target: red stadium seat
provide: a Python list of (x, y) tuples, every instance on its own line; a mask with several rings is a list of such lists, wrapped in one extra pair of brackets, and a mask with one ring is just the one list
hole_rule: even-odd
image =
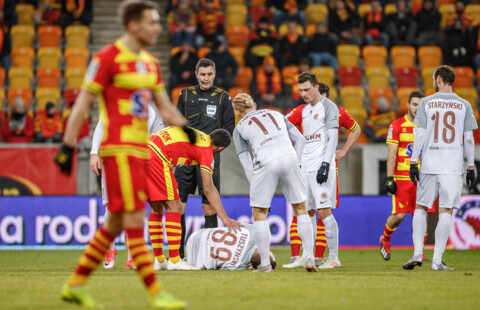
[(361, 84), (361, 79), (363, 74), (362, 70), (358, 67), (340, 67), (338, 70), (338, 76), (340, 84), (342, 87), (347, 86), (360, 86)]
[(395, 69), (395, 75), (397, 84), (397, 88), (405, 87), (416, 88), (417, 84), (418, 70), (414, 68), (399, 68)]
[(74, 103), (79, 93), (80, 89), (76, 88), (73, 89), (67, 89), (65, 90), (63, 96), (66, 109), (67, 108), (71, 108), (73, 101)]

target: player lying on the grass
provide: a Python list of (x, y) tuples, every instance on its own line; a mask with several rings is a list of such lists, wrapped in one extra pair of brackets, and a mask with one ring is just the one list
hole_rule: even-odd
[[(336, 209), (339, 205), (338, 168), (337, 161), (345, 156), (361, 134), (361, 128), (355, 120), (344, 108), (337, 106), (339, 110), (339, 128), (338, 133), (340, 136), (340, 129), (343, 127), (350, 132), (344, 146), (340, 149), (335, 151), (336, 181)], [(308, 211), (312, 224), (315, 241), (315, 262), (317, 267), (323, 264), (323, 257), (326, 247), (325, 225), (319, 216), (315, 226), (315, 210), (313, 209)], [(284, 268), (292, 268), (305, 267), (305, 260), (304, 255), (299, 256), (301, 244), (301, 240), (297, 230), (297, 219), (294, 215), (290, 228), (290, 236), (291, 258), (289, 263), (282, 266)], [(330, 91), (329, 86), (323, 83), (319, 83), (319, 91), (321, 96), (330, 99)], [(298, 117), (302, 117), (300, 113), (293, 111), (286, 117), (290, 117), (292, 114), (297, 113)], [(297, 107), (296, 109), (302, 110), (305, 105)], [(302, 131), (302, 126), (300, 126), (298, 130)]]
[[(204, 192), (213, 208), (228, 229), (238, 230), (242, 225), (238, 222), (228, 217), (224, 209), (218, 192), (214, 185), (212, 177), (214, 162), (213, 153), (219, 153), (231, 144), (231, 137), (226, 129), (217, 129), (207, 135), (200, 131), (193, 129), (197, 136), (195, 144), (191, 144), (186, 133), (180, 127), (168, 127), (151, 135), (149, 143), (150, 157), (147, 167), (147, 180), (148, 200), (152, 210), (149, 220), (149, 231), (155, 258), (155, 269), (182, 270), (194, 270), (199, 269), (189, 265), (186, 261), (180, 259), (179, 252), (181, 237), (181, 214), (185, 212), (180, 201), (178, 186), (172, 168), (179, 165), (189, 166), (194, 165), (199, 165), (202, 179)], [(163, 253), (163, 238), (162, 221), (164, 209), (166, 210), (165, 225), (169, 250), (169, 258), (168, 263)]]
[[(431, 270), (454, 270), (442, 263), (442, 257), (450, 234), (453, 208), (460, 208), (460, 199), (463, 185), (462, 178), (464, 171), (464, 146), (468, 167), (466, 175), (466, 180), (469, 190), (473, 190), (475, 185), (474, 156), (474, 140), (472, 131), (478, 128), (471, 105), (453, 92), (452, 88), (455, 78), (455, 72), (451, 67), (444, 65), (437, 68), (433, 75), (433, 83), (436, 93), (421, 100), (414, 122), (416, 128), (412, 155), (410, 165), (410, 177), (413, 183), (417, 184), (418, 179), (416, 206), (412, 223), (414, 250), (413, 257), (403, 265), (403, 269), (412, 269), (416, 266), (422, 266), (423, 238), (426, 232), (426, 223), (427, 211), (439, 196), (439, 218), (435, 232), (435, 244)], [(420, 173), (417, 162), (421, 152), (422, 161)]]
[[(255, 272), (271, 272), (273, 269), (270, 263), (269, 252), (271, 237), (270, 228), (266, 219), (277, 184), (281, 181), (282, 189), (287, 201), (291, 204), (298, 219), (298, 230), (303, 239), (306, 253), (306, 271), (317, 271), (313, 256), (313, 231), (305, 208), (306, 190), (298, 165), (305, 144), (305, 140), (297, 129), (280, 113), (270, 110), (256, 110), (256, 105), (251, 97), (245, 93), (241, 93), (234, 98), (233, 103), (234, 111), (240, 120), (235, 128), (233, 137), (237, 153), (246, 175), (250, 183), (250, 202), (254, 219), (255, 233), (254, 237), (261, 259), (261, 264)], [(253, 161), (249, 151), (248, 146), (250, 146), (253, 154)], [(291, 140), (296, 144), (294, 149)]]
[[(226, 228), (206, 228), (198, 230), (189, 237), (186, 247), (188, 256), (187, 259), (189, 264), (200, 269), (229, 270), (245, 270), (251, 268), (256, 269), (261, 263), (261, 258), (255, 240), (255, 225), (245, 224), (238, 230), (234, 231), (230, 231)], [(272, 252), (269, 252), (270, 264), (274, 270), (276, 265), (275, 257)]]
[[(97, 155), (100, 147), (104, 132), (103, 124), (100, 116), (92, 138), (92, 143), (90, 155), (90, 167), (93, 173), (95, 173), (98, 177), (101, 172), (101, 185), (102, 203), (106, 206), (104, 218), (104, 222), (106, 222), (110, 213), (108, 210), (108, 199), (105, 174), (102, 170), (102, 165), (100, 157)], [(164, 128), (163, 120), (156, 110), (153, 102), (148, 103), (148, 118), (147, 125), (149, 133), (155, 132)], [(117, 251), (115, 246), (115, 242), (112, 242), (109, 250), (106, 254), (103, 265), (105, 269), (110, 269), (114, 267)], [(127, 249), (127, 261), (124, 267), (130, 269), (135, 267), (130, 251)]]

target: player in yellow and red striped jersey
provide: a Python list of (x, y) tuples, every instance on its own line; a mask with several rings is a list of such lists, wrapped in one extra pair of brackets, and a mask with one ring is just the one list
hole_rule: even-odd
[[(156, 215), (150, 218), (149, 227), (155, 258), (156, 269), (181, 270), (197, 270), (198, 268), (191, 266), (184, 260), (180, 259), (179, 252), (181, 237), (181, 228), (180, 221), (183, 210), (178, 190), (178, 185), (171, 167), (199, 165), (205, 194), (214, 209), (228, 228), (238, 229), (242, 224), (227, 217), (218, 193), (214, 185), (212, 177), (214, 164), (213, 153), (219, 153), (231, 144), (231, 137), (228, 131), (224, 129), (216, 129), (209, 135), (197, 130), (193, 129), (197, 137), (195, 144), (189, 143), (189, 137), (180, 127), (168, 127), (151, 135), (148, 146), (150, 150), (150, 160), (148, 164), (147, 181), (148, 199), (152, 208), (152, 214)], [(162, 219), (164, 209), (166, 209), (165, 224), (169, 249), (169, 261), (167, 262), (163, 254), (163, 242)]]
[[(342, 107), (337, 106), (339, 110), (339, 135), (342, 126), (343, 127), (350, 132), (346, 142), (342, 148), (336, 151), (335, 158), (337, 179), (336, 194), (336, 208), (339, 207), (338, 165), (337, 161), (345, 156), (349, 150), (353, 145), (360, 135), (361, 131), (360, 127), (353, 117)], [(317, 267), (323, 263), (323, 255), (327, 246), (326, 242), (325, 227), (323, 222), (319, 217), (315, 225), (315, 210), (309, 210), (309, 215), (311, 218), (314, 231), (315, 241), (315, 258)], [(304, 267), (304, 262), (299, 256), (301, 244), (301, 240), (297, 231), (297, 219), (294, 215), (290, 228), (291, 259), (289, 264), (283, 265), (283, 268), (291, 268)], [(319, 83), (319, 91), (322, 96), (328, 98), (330, 97), (330, 91), (329, 86), (323, 83)], [(288, 117), (301, 118), (301, 112), (302, 106), (298, 106)], [(300, 120), (294, 121), (296, 123), (301, 123)], [(298, 130), (302, 131), (301, 125)]]
[[(416, 203), (416, 191), (417, 187), (410, 180), (409, 174), (410, 168), (410, 158), (413, 150), (414, 132), (415, 125), (413, 123), (417, 110), (419, 104), (424, 95), (421, 92), (415, 91), (410, 94), (408, 102), (408, 113), (404, 116), (391, 123), (386, 142), (388, 146), (387, 171), (387, 177), (386, 186), (387, 192), (392, 193), (392, 213), (387, 220), (385, 225), (383, 234), (380, 238), (380, 253), (385, 260), (390, 260), (390, 242), (392, 234), (408, 213), (414, 214)], [(436, 208), (432, 208), (428, 212), (434, 212)]]

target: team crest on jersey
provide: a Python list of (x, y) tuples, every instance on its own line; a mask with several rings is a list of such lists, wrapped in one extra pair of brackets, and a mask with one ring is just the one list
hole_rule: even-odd
[(151, 101), (152, 100), (152, 96), (151, 91), (144, 89), (140, 89), (136, 91), (131, 95), (131, 103), (132, 101), (131, 111), (134, 116), (139, 118), (142, 119), (147, 119), (148, 117), (148, 105)]
[(461, 198), (460, 207), (454, 214), (452, 224), (452, 226), (449, 239), (456, 249), (476, 249), (480, 248), (480, 199), (475, 196), (465, 196)]
[(320, 199), (327, 199), (328, 196), (326, 192), (322, 192), (324, 193), (321, 193), (320, 197), (322, 198)]
[(207, 105), (206, 108), (206, 113), (209, 117), (213, 117), (216, 113), (216, 111), (217, 107), (214, 105)]
[(317, 120), (319, 116), (319, 115), (320, 114), (316, 113), (313, 118), (315, 119), (313, 120)]
[(146, 66), (144, 62), (139, 61), (135, 63), (136, 72), (141, 75), (144, 75), (148, 73), (147, 67)]

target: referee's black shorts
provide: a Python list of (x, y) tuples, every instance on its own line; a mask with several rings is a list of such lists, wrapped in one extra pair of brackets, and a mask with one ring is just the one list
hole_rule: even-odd
[[(181, 202), (186, 203), (189, 195), (194, 195), (198, 186), (198, 194), (202, 196), (202, 204), (210, 204), (203, 191), (203, 187), (199, 165), (195, 165), (193, 166), (182, 166), (176, 167), (175, 172), (175, 177), (177, 181), (178, 185), (179, 193)], [(219, 193), (220, 191), (220, 158), (219, 154), (214, 154), (214, 168), (212, 178), (213, 176), (213, 182)]]

